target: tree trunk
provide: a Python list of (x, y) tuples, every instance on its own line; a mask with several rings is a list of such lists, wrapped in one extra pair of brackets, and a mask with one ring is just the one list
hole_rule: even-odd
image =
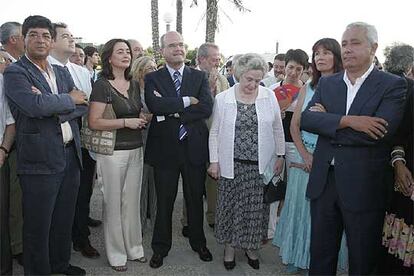
[(176, 31), (181, 34), (182, 34), (182, 19), (183, 5), (182, 0), (177, 0), (176, 3), (176, 13), (177, 11), (176, 18)]
[(218, 0), (207, 0), (206, 21), (206, 42), (209, 42), (214, 43), (215, 39), (215, 35), (217, 28), (217, 23), (218, 3), (217, 5)]
[(159, 33), (158, 6), (158, 0), (151, 0), (151, 8), (152, 28), (152, 38), (154, 53), (154, 57), (157, 63), (160, 58), (160, 52), (159, 37)]

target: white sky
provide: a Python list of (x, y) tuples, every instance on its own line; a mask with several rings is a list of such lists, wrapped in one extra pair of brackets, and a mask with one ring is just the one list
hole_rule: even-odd
[[(379, 34), (379, 49), (377, 53), (383, 63), (382, 51), (384, 47), (394, 42), (403, 42), (414, 46), (413, 26), (414, 0), (393, 0), (389, 1), (363, 0), (244, 0), (245, 5), (252, 12), (242, 13), (232, 7), (230, 0), (220, 0), (219, 4), (221, 8), (230, 17), (231, 21), (220, 11), (220, 29), (216, 36), (216, 42), (225, 56), (247, 52), (274, 53), (276, 41), (279, 41), (279, 52), (285, 52), (291, 48), (301, 48), (310, 54), (313, 43), (322, 37), (332, 37), (339, 41), (346, 24), (356, 21), (364, 21), (376, 26)], [(0, 11), (0, 24), (6, 21), (15, 21), (22, 22), (28, 15), (41, 14), (56, 22), (65, 22), (75, 36), (83, 37), (83, 42), (104, 43), (109, 39), (117, 37), (139, 39), (145, 48), (152, 45), (150, 0), (99, 1), (95, 0), (73, 0), (69, 1), (49, 0), (2, 0)], [(198, 0), (200, 6), (189, 8), (191, 0), (184, 0), (183, 21), (183, 34), (185, 42), (193, 49), (205, 41), (205, 18), (201, 19), (205, 10), (205, 1)], [(159, 23), (160, 35), (165, 32), (165, 23), (162, 18), (166, 12), (171, 12), (175, 18), (175, 0), (159, 0)], [(175, 30), (175, 19), (171, 25)]]

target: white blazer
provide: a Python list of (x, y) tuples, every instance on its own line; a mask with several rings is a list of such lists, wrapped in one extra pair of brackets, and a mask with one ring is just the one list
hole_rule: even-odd
[[(237, 113), (237, 106), (235, 92), (239, 85), (237, 84), (216, 96), (213, 111), (212, 125), (210, 129), (209, 142), (210, 163), (218, 162), (221, 176), (227, 178), (234, 179), (234, 155), (235, 125)], [(280, 110), (276, 97), (273, 91), (260, 85), (255, 104), (258, 123), (258, 153), (259, 173), (262, 174), (274, 155), (285, 155), (285, 141)]]

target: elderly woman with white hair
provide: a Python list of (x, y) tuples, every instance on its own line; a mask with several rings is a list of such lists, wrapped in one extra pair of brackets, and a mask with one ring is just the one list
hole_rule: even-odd
[(259, 262), (257, 252), (261, 245), (261, 241), (267, 237), (267, 228), (269, 212), (268, 206), (263, 201), (263, 184), (261, 176), (268, 165), (273, 166), (276, 174), (281, 172), (284, 161), (282, 157), (285, 153), (284, 135), (279, 106), (273, 91), (258, 85), (267, 72), (267, 64), (262, 57), (256, 54), (245, 54), (239, 58), (235, 66), (235, 76), (239, 82), (229, 89), (217, 95), (215, 100), (212, 123), (209, 140), (210, 158), (210, 165), (208, 171), (211, 177), (218, 179), (218, 192), (215, 233), (217, 241), (221, 244), (225, 244), (224, 265), (227, 270), (235, 268), (235, 248), (244, 250), (248, 260), (248, 264), (255, 269), (259, 269)]

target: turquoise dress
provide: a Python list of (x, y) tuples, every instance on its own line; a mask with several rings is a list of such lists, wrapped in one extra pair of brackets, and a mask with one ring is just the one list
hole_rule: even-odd
[[(280, 248), (279, 253), (284, 264), (289, 264), (302, 269), (308, 269), (310, 261), (310, 238), (311, 230), (310, 203), (306, 196), (306, 191), (308, 182), (309, 174), (301, 169), (292, 167), (288, 171), (287, 184), (287, 188), (284, 205), (276, 229), (273, 241), (273, 244)], [(318, 137), (317, 135), (305, 131), (301, 131), (302, 142), (310, 153), (314, 151)], [(347, 270), (347, 251), (345, 239), (343, 237), (338, 263), (338, 267), (343, 270)], [(306, 108), (314, 93), (309, 83), (306, 86), (306, 94), (303, 106), (302, 111)], [(294, 153), (292, 158), (292, 162), (305, 163), (295, 147)]]

